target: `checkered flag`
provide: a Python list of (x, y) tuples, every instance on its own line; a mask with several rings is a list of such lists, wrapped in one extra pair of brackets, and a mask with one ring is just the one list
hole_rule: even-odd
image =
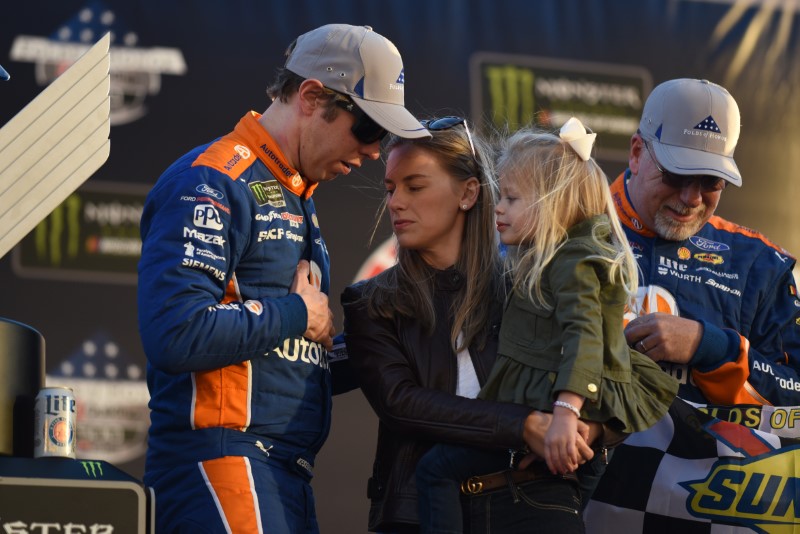
[[(713, 417), (706, 412), (741, 420), (742, 413), (750, 416), (749, 426), (759, 426), (763, 420), (761, 407), (727, 407), (721, 411), (691, 405), (677, 398), (666, 416), (648, 431), (634, 434), (615, 450), (612, 460), (585, 512), (586, 531), (590, 534), (632, 533), (655, 534), (683, 534), (800, 533), (800, 439), (782, 436)], [(769, 416), (779, 413), (771, 406)]]

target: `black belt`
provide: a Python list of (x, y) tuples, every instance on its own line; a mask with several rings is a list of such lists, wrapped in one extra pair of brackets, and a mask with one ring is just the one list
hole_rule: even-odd
[(527, 469), (521, 470), (506, 470), (479, 476), (473, 476), (462, 482), (461, 487), (462, 493), (468, 495), (476, 495), (486, 491), (497, 489), (505, 486), (509, 487), (538, 479), (553, 478), (578, 481), (575, 473), (570, 473), (563, 475), (559, 475), (551, 473), (543, 462), (534, 462)]

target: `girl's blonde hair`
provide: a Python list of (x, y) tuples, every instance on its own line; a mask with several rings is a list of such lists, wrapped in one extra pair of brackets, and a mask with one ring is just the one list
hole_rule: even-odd
[[(461, 248), (455, 266), (467, 279), (454, 301), (452, 311), (451, 345), (457, 352), (472, 345), (483, 349), (491, 327), (491, 303), (503, 298), (501, 277), (502, 267), (494, 223), (494, 209), (496, 198), (496, 183), (493, 170), (493, 153), (489, 144), (474, 134), (469, 138), (463, 123), (449, 128), (431, 131), (432, 138), (406, 139), (391, 135), (386, 147), (386, 154), (401, 146), (412, 146), (426, 151), (435, 157), (453, 180), (464, 181), (476, 176), (481, 186), (476, 204), (466, 212)], [(437, 318), (434, 307), (434, 284), (435, 270), (426, 263), (417, 250), (399, 247), (397, 266), (379, 274), (364, 295), (368, 302), (368, 309), (373, 317), (393, 318), (398, 315), (416, 319), (432, 334), (436, 320), (448, 320), (444, 317)], [(386, 208), (385, 199), (378, 213), (380, 218)], [(463, 335), (461, 343), (456, 342), (461, 331)]]
[(557, 135), (527, 127), (511, 135), (503, 144), (497, 164), (497, 171), (502, 181), (509, 180), (516, 186), (521, 202), (529, 202), (527, 228), (522, 245), (509, 251), (507, 258), (513, 271), (513, 283), (515, 290), (524, 292), (537, 304), (548, 309), (553, 305), (545, 301), (540, 282), (545, 269), (567, 239), (567, 232), (570, 227), (593, 216), (606, 214), (610, 223), (611, 242), (599, 239), (596, 227), (591, 232), (596, 245), (607, 251), (611, 257), (596, 256), (609, 264), (609, 276), (612, 283), (621, 283), (629, 296), (630, 302), (634, 302), (638, 281), (638, 267), (613, 205), (607, 177), (592, 157), (584, 162), (569, 145)]

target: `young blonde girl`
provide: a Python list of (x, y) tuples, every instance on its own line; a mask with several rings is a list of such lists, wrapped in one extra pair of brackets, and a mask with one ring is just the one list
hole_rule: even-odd
[[(480, 394), (480, 398), (526, 404), (534, 409), (552, 411), (553, 419), (545, 439), (544, 459), (550, 472), (563, 475), (562, 479), (545, 478), (564, 502), (546, 503), (553, 507), (553, 525), (559, 525), (558, 514), (574, 514), (576, 494), (558, 490), (559, 485), (577, 486), (574, 472), (579, 466), (578, 444), (587, 437), (578, 433), (578, 418), (602, 423), (606, 431), (605, 441), (618, 441), (629, 433), (648, 429), (666, 413), (679, 385), (648, 358), (627, 346), (623, 332), (623, 312), (636, 293), (637, 267), (613, 206), (606, 176), (590, 155), (595, 137), (574, 117), (556, 135), (524, 128), (511, 136), (502, 149), (497, 168), (500, 178), (500, 199), (495, 210), (499, 238), (506, 246), (512, 289), (504, 311), (499, 343), (498, 358)], [(457, 490), (465, 478), (506, 468), (509, 456), (439, 445), (423, 458), (417, 470), (423, 532), (461, 532)], [(528, 480), (535, 480), (543, 465), (534, 461)]]

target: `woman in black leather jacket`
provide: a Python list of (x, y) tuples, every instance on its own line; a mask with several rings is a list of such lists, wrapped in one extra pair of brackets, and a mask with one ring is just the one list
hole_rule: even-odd
[[(484, 401), (475, 398), (495, 359), (504, 291), (493, 217), (495, 194), (488, 150), (468, 130), (465, 119), (450, 117), (422, 123), (432, 132), (432, 139), (415, 140), (391, 139), (387, 145), (386, 204), (398, 244), (398, 264), (375, 277), (347, 288), (341, 297), (345, 315), (344, 333), (350, 360), (365, 395), (380, 419), (376, 455), (367, 493), (371, 501), (369, 528), (373, 532), (392, 533), (418, 532), (417, 497), (414, 472), (419, 458), (436, 442), (460, 443), (485, 448), (540, 451), (550, 416), (521, 405)], [(495, 532), (503, 532), (499, 516), (479, 518), (474, 514), (464, 523), (473, 527), (480, 521)], [(478, 506), (484, 513), (500, 505), (497, 499), (520, 500), (514, 491), (495, 496)], [(593, 455), (588, 446), (581, 452), (587, 460)], [(535, 524), (535, 513), (530, 513), (531, 522)]]

